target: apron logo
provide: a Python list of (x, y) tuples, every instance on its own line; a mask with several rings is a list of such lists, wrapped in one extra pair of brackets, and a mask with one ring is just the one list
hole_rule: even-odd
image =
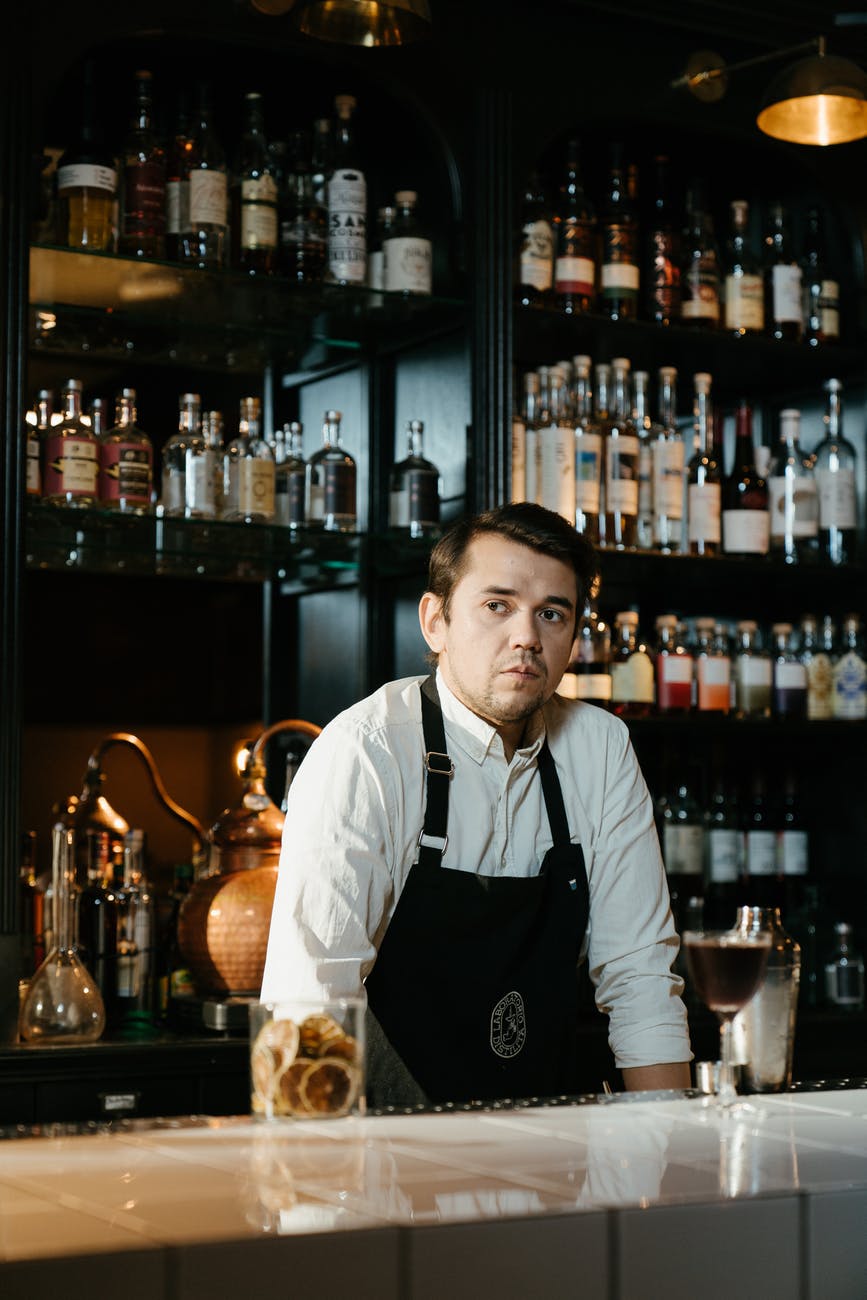
[(504, 996), (494, 1007), (491, 1017), (491, 1026), (490, 1041), (493, 1052), (500, 1057), (508, 1059), (517, 1055), (525, 1045), (527, 1031), (524, 1004), (520, 993), (513, 991)]

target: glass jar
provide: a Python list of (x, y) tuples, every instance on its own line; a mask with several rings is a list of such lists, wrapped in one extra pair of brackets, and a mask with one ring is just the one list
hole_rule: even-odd
[(734, 666), (735, 705), (737, 717), (769, 717), (771, 710), (772, 666), (770, 658), (762, 645), (757, 623), (753, 620), (740, 620), (736, 626), (736, 652)]
[(738, 910), (734, 928), (745, 935), (770, 931), (772, 944), (764, 979), (757, 993), (733, 1021), (733, 1042), (735, 1058), (742, 1066), (742, 1081), (749, 1091), (759, 1093), (784, 1091), (791, 1083), (796, 1016), (801, 963), (800, 946), (784, 929), (779, 907), (742, 906)]

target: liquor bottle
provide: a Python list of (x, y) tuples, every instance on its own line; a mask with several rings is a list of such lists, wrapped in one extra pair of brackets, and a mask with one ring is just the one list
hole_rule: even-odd
[(835, 718), (860, 720), (867, 717), (867, 655), (860, 616), (856, 614), (849, 614), (842, 621), (839, 654), (833, 666), (833, 714)]
[(202, 413), (201, 430), (206, 446), (212, 454), (213, 478), (212, 495), (214, 503), (215, 518), (222, 518), (224, 508), (224, 460), (225, 450), (223, 438), (224, 419), (220, 410), (208, 410)]
[(564, 375), (558, 366), (548, 367), (548, 384), (541, 390), (542, 405), (537, 431), (539, 477), (538, 484), (539, 501), (543, 506), (560, 514), (572, 524), (575, 518), (575, 441), (574, 425), (568, 409), (567, 390)]
[(749, 203), (740, 198), (730, 203), (730, 226), (725, 255), (724, 306), (725, 329), (736, 337), (753, 337), (763, 334), (765, 325), (764, 286), (761, 268), (758, 258), (753, 255), (750, 245), (749, 226)]
[(807, 677), (807, 718), (811, 720), (828, 719), (833, 717), (833, 668), (836, 661), (836, 632), (833, 620), (828, 614), (824, 616), (820, 625), (815, 615), (805, 613), (800, 620), (800, 658), (806, 669)]
[(722, 549), (725, 554), (746, 557), (764, 556), (768, 554), (770, 543), (769, 494), (766, 482), (756, 469), (751, 406), (743, 399), (737, 406), (736, 416), (734, 457), (731, 472), (723, 481), (721, 499), (722, 535)]
[(705, 824), (698, 792), (700, 783), (699, 770), (690, 765), (676, 781), (667, 798), (663, 812), (661, 845), (675, 926), (681, 933), (686, 926), (686, 912), (692, 898), (704, 898), (704, 846)]
[(43, 500), (46, 504), (86, 508), (96, 504), (98, 489), (98, 444), (89, 425), (82, 418), (82, 385), (79, 380), (69, 379), (62, 386), (63, 419), (60, 423), (52, 425), (46, 437), (43, 467)]
[(136, 389), (124, 388), (116, 398), (114, 425), (100, 437), (98, 451), (99, 467), (98, 492), (100, 505), (109, 510), (138, 515), (149, 513), (152, 508), (153, 480), (153, 446), (150, 436), (137, 425)]
[(272, 449), (261, 433), (261, 403), (259, 397), (245, 397), (240, 400), (239, 435), (230, 441), (224, 451), (224, 496), (223, 519), (248, 523), (267, 523), (273, 520), (275, 508), (275, 478), (276, 468)]
[(601, 254), (599, 308), (605, 316), (613, 320), (635, 319), (640, 289), (640, 260), (637, 217), (635, 209), (637, 181), (636, 166), (624, 164), (622, 143), (612, 144), (606, 199), (601, 218)]
[(616, 613), (611, 649), (612, 708), (615, 713), (632, 717), (646, 716), (652, 712), (655, 701), (653, 662), (648, 648), (638, 634), (639, 615), (634, 609)]
[(685, 451), (683, 438), (677, 426), (677, 368), (663, 365), (659, 370), (658, 422), (655, 426), (655, 435), (651, 442), (651, 460), (654, 545), (664, 553), (678, 552), (683, 546)]
[(735, 711), (738, 717), (769, 717), (771, 712), (773, 666), (769, 655), (763, 645), (757, 622), (753, 620), (741, 620), (736, 623), (734, 670), (734, 699)]
[(779, 417), (779, 451), (772, 464), (768, 481), (770, 526), (770, 555), (789, 563), (809, 562), (818, 558), (818, 495), (812, 457), (805, 455), (800, 448), (800, 411), (788, 408), (781, 411)]
[(808, 210), (801, 262), (802, 273), (804, 340), (812, 347), (838, 343), (840, 339), (840, 287), (838, 281), (830, 277), (827, 265), (824, 226), (820, 209), (811, 206)]
[(712, 450), (712, 410), (710, 396), (712, 376), (705, 372), (699, 372), (693, 376), (695, 397), (694, 402), (694, 450), (686, 469), (687, 493), (687, 533), (689, 554), (711, 556), (719, 553), (721, 530), (721, 495), (720, 468)]
[(303, 454), (303, 426), (298, 420), (284, 424), (281, 454), (275, 457), (275, 522), (296, 530), (304, 524), (306, 519), (306, 483), (307, 469)]
[(605, 520), (604, 527), (604, 545), (619, 550), (632, 549), (636, 546), (639, 485), (638, 481), (639, 437), (633, 421), (630, 394), (630, 362), (625, 358), (615, 358), (611, 364), (613, 379), (613, 392), (610, 415), (603, 427), (604, 448), (603, 459), (605, 476), (604, 497)]
[(123, 879), (115, 888), (118, 909), (117, 930), (117, 993), (115, 1029), (119, 1036), (125, 1038), (147, 1037), (153, 1035), (156, 1010), (156, 915), (155, 900), (145, 876), (143, 856), (143, 831), (131, 828), (124, 837)]
[(276, 270), (278, 238), (278, 203), (277, 182), (265, 135), (263, 98), (260, 92), (250, 91), (244, 95), (243, 125), (230, 196), (233, 265), (250, 275), (270, 275)]
[(707, 924), (715, 928), (729, 928), (732, 924), (743, 893), (742, 867), (743, 841), (740, 812), (736, 792), (719, 771), (713, 783), (710, 800), (705, 812), (705, 903)]
[(118, 178), (115, 160), (105, 142), (96, 100), (96, 76), (93, 62), (89, 59), (84, 65), (81, 82), (81, 101), (79, 135), (58, 160), (56, 177), (58, 205), (58, 242), (64, 246), (92, 251), (113, 251), (116, 243), (116, 205), (118, 194)]
[(328, 205), (327, 194), (327, 182), (333, 168), (333, 141), (331, 120), (326, 117), (313, 120), (312, 131), (310, 161), (314, 201), (327, 210)]
[(607, 623), (599, 618), (595, 600), (590, 598), (585, 603), (578, 625), (569, 665), (558, 688), (559, 693), (609, 709), (612, 701), (611, 653), (611, 634)]
[(782, 881), (777, 854), (777, 834), (767, 796), (766, 780), (762, 770), (757, 768), (753, 771), (750, 796), (746, 803), (743, 820), (745, 890), (751, 906), (782, 907), (784, 903)]
[(573, 394), (575, 448), (575, 528), (596, 546), (599, 542), (601, 489), (603, 469), (603, 443), (601, 431), (594, 417), (591, 377), (591, 357), (579, 354), (573, 360), (574, 371)]
[(661, 325), (668, 325), (679, 322), (681, 317), (681, 261), (680, 234), (673, 210), (670, 193), (670, 161), (667, 156), (658, 155), (653, 159), (654, 171), (653, 197), (647, 241), (646, 268), (643, 277), (646, 315), (649, 320)]
[(729, 713), (731, 705), (731, 660), (727, 636), (724, 627), (711, 618), (699, 618), (695, 620), (696, 637), (695, 660), (695, 706), (700, 713), (714, 712)]
[(181, 260), (202, 269), (219, 270), (226, 266), (228, 257), (228, 176), (224, 149), (212, 123), (211, 93), (207, 85), (200, 83), (195, 124), (191, 133), (191, 146), (189, 152), (189, 203), (188, 228), (181, 234)]
[(180, 946), (178, 924), (181, 908), (194, 882), (194, 869), (192, 863), (179, 863), (174, 865), (172, 886), (168, 893), (156, 899), (157, 925), (157, 998), (158, 1013), (161, 1020), (171, 1021), (174, 999), (189, 998), (196, 995), (192, 975)]
[(554, 293), (557, 306), (569, 315), (592, 311), (595, 303), (596, 269), (596, 226), (594, 208), (585, 193), (581, 175), (579, 141), (572, 137), (567, 144), (565, 170), (554, 215)]
[(653, 444), (666, 432), (651, 419), (648, 400), (649, 372), (637, 369), (633, 374), (632, 421), (639, 439), (638, 467), (638, 512), (636, 526), (636, 547), (641, 550), (650, 550), (654, 545), (653, 464)]
[(772, 700), (772, 712), (775, 717), (801, 720), (807, 717), (807, 675), (806, 666), (799, 657), (793, 632), (793, 624), (786, 622), (779, 622), (772, 625), (773, 653)]
[(155, 135), (152, 117), (152, 72), (145, 70), (135, 72), (135, 111), (123, 149), (120, 228), (118, 248), (123, 255), (144, 258), (165, 258), (166, 252), (166, 157), (164, 148)]
[(187, 451), (199, 433), (201, 413), (201, 396), (197, 393), (187, 392), (180, 395), (177, 431), (166, 440), (161, 453), (161, 484), (160, 501), (165, 514), (171, 516), (183, 516), (186, 512), (187, 493), (186, 489)]
[(45, 958), (43, 919), (44, 895), (37, 879), (36, 860), (37, 838), (35, 830), (27, 830), (22, 833), (21, 852), (19, 868), (18, 911), (18, 931), (21, 939), (20, 974), (22, 979), (30, 979)]
[(24, 422), (26, 461), (26, 481), (25, 486), (26, 496), (31, 499), (39, 499), (42, 494), (42, 460), (45, 437), (50, 428), (54, 398), (52, 390), (42, 389), (37, 392), (34, 407), (26, 412)]
[(664, 614), (658, 616), (655, 624), (657, 635), (655, 650), (656, 710), (663, 714), (686, 714), (691, 710), (694, 672), (694, 660), (682, 637), (680, 623), (676, 614)]
[(436, 466), (423, 456), (424, 423), (418, 420), (410, 420), (406, 427), (406, 456), (392, 466), (389, 478), (389, 527), (408, 531), (412, 538), (430, 537), (438, 533), (440, 517), (440, 474)]
[(384, 287), (386, 291), (415, 295), (430, 295), (432, 291), (432, 243), (417, 213), (417, 193), (412, 190), (400, 190), (395, 195), (395, 213), (393, 223), (383, 237), (383, 269)]
[(809, 878), (809, 833), (805, 822), (796, 779), (792, 770), (787, 770), (784, 781), (777, 821), (777, 856), (783, 880), (783, 914), (787, 921), (791, 919), (797, 928), (797, 918), (802, 917), (806, 901), (806, 888)]
[(539, 457), (538, 426), (541, 392), (541, 380), (538, 372), (530, 371), (524, 374), (523, 387), (523, 407), (525, 438), (525, 500), (538, 503), (539, 497)]
[(316, 199), (309, 155), (310, 146), (308, 133), (296, 130), (289, 137), (287, 151), (287, 167), (279, 203), (279, 265), (282, 273), (298, 283), (319, 283), (324, 279), (327, 262), (328, 234), (328, 209)]
[(221, 439), (221, 426), (215, 441), (210, 424), (206, 432), (201, 412), (199, 394), (184, 394), (181, 400), (178, 453), (183, 455), (183, 482), (184, 514), (187, 518), (212, 519), (219, 517), (222, 494), (222, 483), (224, 450)]
[(513, 376), (512, 388), (512, 407), (510, 461), (510, 501), (514, 502), (526, 500), (526, 429), (524, 421), (524, 413), (517, 387), (516, 376)]
[(514, 279), (516, 300), (519, 305), (528, 306), (544, 302), (550, 295), (553, 287), (555, 242), (551, 211), (538, 172), (530, 171), (522, 196), (519, 220), (519, 236)]
[(712, 216), (708, 210), (702, 185), (694, 181), (688, 200), (688, 211), (683, 253), (681, 319), (685, 325), (706, 329), (717, 329), (720, 323), (721, 281), (719, 259)]
[(340, 94), (335, 99), (336, 124), (334, 133), (333, 166), (327, 181), (327, 201), (329, 232), (328, 243), (328, 278), (332, 283), (362, 285), (366, 282), (367, 262), (366, 213), (367, 203), (366, 178), (358, 156), (352, 119), (357, 100), (351, 95)]
[(341, 446), (341, 412), (329, 409), (325, 413), (322, 431), (323, 441), (319, 449), (308, 460), (308, 522), (327, 531), (352, 532), (357, 526), (357, 469), (355, 459)]
[(78, 934), (83, 960), (96, 981), (104, 1002), (107, 1020), (113, 1024), (117, 1022), (118, 930), (118, 902), (114, 890), (113, 867), (109, 832), (91, 829), (87, 833), (86, 881), (77, 898), (77, 916)]
[(778, 340), (797, 342), (801, 340), (803, 332), (802, 269), (791, 247), (787, 212), (782, 204), (777, 202), (770, 206), (765, 236), (765, 315), (766, 333)]
[(842, 417), (841, 381), (829, 378), (824, 385), (827, 399), (824, 436), (812, 454), (819, 501), (819, 549), (821, 558), (835, 565), (845, 564), (855, 559), (857, 541), (856, 454), (854, 446), (843, 436)]
[(852, 926), (846, 922), (838, 922), (833, 927), (837, 945), (824, 966), (826, 1001), (835, 1009), (853, 1011), (863, 1010), (865, 1001), (865, 974), (863, 957), (854, 945)]
[[(392, 231), (397, 210), (391, 203), (377, 209), (377, 215), (368, 253), (367, 283), (369, 288), (380, 291), (385, 289), (384, 266), (384, 243)], [(327, 229), (327, 212), (326, 214), (326, 231)], [(381, 303), (381, 298), (375, 300)]]
[(186, 87), (180, 87), (177, 92), (177, 104), (174, 128), (166, 152), (166, 257), (172, 261), (181, 260), (183, 233), (189, 229), (189, 166), (193, 143), (191, 134), (192, 120), (189, 91)]
[(611, 397), (611, 366), (607, 363), (596, 363), (594, 367), (593, 402), (594, 421), (599, 429), (602, 439), (599, 528), (599, 545), (604, 546), (606, 541), (605, 492), (606, 478), (605, 455), (605, 438), (607, 426), (610, 417)]

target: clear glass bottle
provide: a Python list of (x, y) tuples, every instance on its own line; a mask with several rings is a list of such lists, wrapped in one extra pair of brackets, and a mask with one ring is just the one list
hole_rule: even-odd
[(177, 261), (181, 259), (183, 233), (189, 229), (189, 161), (192, 148), (190, 95), (188, 87), (180, 86), (177, 91), (177, 102), (174, 126), (170, 136), (166, 152), (166, 257), (171, 261)]
[(218, 517), (222, 490), (217, 488), (222, 479), (224, 450), (220, 439), (214, 440), (205, 430), (201, 414), (199, 396), (195, 394), (184, 394), (190, 406), (185, 415), (185, 420), (189, 427), (184, 446), (184, 513), (186, 517), (197, 519), (214, 519)]
[(689, 554), (711, 556), (719, 553), (721, 534), (721, 470), (713, 452), (712, 439), (711, 374), (704, 372), (693, 375), (694, 391), (694, 449), (686, 468), (687, 496), (687, 533)]
[(550, 297), (553, 286), (555, 246), (554, 228), (549, 203), (538, 172), (533, 169), (529, 174), (521, 196), (520, 217), (520, 234), (518, 242), (514, 277), (516, 302), (520, 305), (527, 306), (541, 303)]
[(329, 409), (325, 413), (322, 431), (323, 445), (308, 459), (308, 520), (311, 525), (330, 531), (353, 532), (357, 525), (357, 469), (355, 460), (341, 445), (341, 412)]
[(223, 146), (213, 126), (210, 88), (201, 82), (198, 89), (198, 104), (191, 136), (191, 147), (189, 153), (189, 202), (188, 225), (181, 238), (181, 260), (202, 269), (221, 270), (228, 263), (228, 172)]
[(792, 624), (787, 622), (779, 622), (772, 625), (773, 658), (772, 712), (776, 718), (805, 719), (807, 714), (807, 669), (800, 658)]
[(165, 516), (183, 516), (186, 511), (187, 494), (186, 489), (187, 451), (199, 437), (201, 412), (201, 396), (197, 393), (187, 392), (180, 395), (177, 431), (166, 440), (161, 453), (161, 481), (160, 500)]
[(118, 910), (114, 884), (110, 832), (92, 828), (87, 830), (87, 853), (86, 882), (77, 897), (78, 934), (82, 957), (96, 981), (103, 999), (107, 1023), (114, 1023), (117, 989), (117, 928)]
[(279, 262), (281, 273), (297, 283), (319, 283), (324, 279), (327, 265), (328, 231), (328, 209), (316, 199), (311, 167), (309, 134), (303, 131), (295, 131), (288, 137), (287, 170), (283, 184), (279, 207)]
[(643, 277), (646, 318), (661, 326), (680, 322), (682, 300), (681, 277), (681, 249), (680, 222), (676, 219), (671, 198), (670, 163), (668, 156), (660, 154), (653, 158), (652, 208), (648, 224), (646, 268)]
[(406, 456), (392, 466), (389, 478), (389, 527), (405, 531), (413, 538), (433, 537), (439, 530), (441, 490), (439, 469), (423, 455), (424, 423), (418, 420), (409, 420), (406, 427)]
[(734, 696), (735, 710), (738, 717), (769, 717), (771, 712), (773, 666), (769, 655), (763, 644), (757, 622), (753, 620), (739, 620), (736, 625), (734, 672)]
[(658, 549), (666, 554), (680, 551), (683, 544), (685, 470), (685, 449), (683, 437), (677, 425), (677, 369), (672, 366), (664, 366), (659, 369), (658, 423), (654, 426), (656, 431), (651, 443), (652, 498), (653, 510), (653, 542)]
[(867, 648), (863, 634), (861, 619), (858, 614), (851, 613), (842, 620), (839, 652), (832, 671), (833, 685), (833, 717), (838, 718), (856, 720), (867, 718)]
[(135, 828), (127, 832), (124, 838), (122, 882), (115, 887), (118, 911), (117, 924), (117, 982), (116, 1019), (112, 1027), (123, 1038), (150, 1037), (155, 1031), (156, 995), (156, 919), (155, 900), (145, 875), (143, 855), (143, 832)]
[(563, 679), (558, 687), (558, 692), (572, 698), (586, 701), (610, 709), (612, 696), (611, 657), (611, 636), (608, 624), (599, 618), (595, 599), (588, 599), (585, 603), (582, 615), (579, 621), (570, 661)]
[(863, 1010), (865, 1002), (865, 976), (863, 956), (854, 944), (852, 925), (842, 921), (833, 925), (837, 945), (824, 966), (826, 1001), (835, 1009), (858, 1011)]
[(774, 202), (769, 208), (764, 241), (765, 249), (765, 317), (766, 331), (772, 338), (783, 341), (800, 342), (803, 333), (802, 270), (791, 245), (788, 214), (782, 203)]
[(818, 558), (818, 495), (812, 457), (805, 455), (800, 448), (800, 410), (786, 408), (779, 413), (779, 451), (772, 463), (768, 481), (770, 524), (770, 555), (789, 563), (809, 562)]
[(510, 501), (514, 502), (526, 500), (526, 429), (517, 376), (513, 374), (512, 389), (512, 407), (510, 453)]
[[(393, 204), (386, 204), (378, 209), (373, 235), (368, 252), (367, 284), (369, 288), (380, 291), (385, 289), (384, 244), (392, 233), (397, 210)], [(376, 302), (381, 303), (381, 299), (377, 297)]]
[(744, 1009), (735, 1016), (732, 1026), (735, 1059), (741, 1063), (743, 1081), (751, 1093), (772, 1093), (786, 1090), (791, 1082), (801, 963), (800, 946), (784, 928), (779, 907), (744, 906), (739, 908), (734, 928), (745, 936), (765, 931), (771, 934), (771, 945), (764, 977), (757, 992)]
[(836, 630), (832, 617), (825, 614), (820, 625), (816, 615), (803, 614), (800, 624), (800, 658), (805, 667), (807, 676), (807, 718), (812, 720), (833, 718), (833, 670), (836, 659)]
[(547, 367), (547, 385), (541, 388), (542, 407), (537, 428), (538, 480), (538, 500), (543, 506), (560, 514), (572, 524), (575, 517), (575, 429), (569, 409), (567, 384), (562, 370), (557, 366)]
[(327, 180), (328, 236), (328, 278), (331, 282), (347, 285), (364, 285), (367, 277), (367, 240), (366, 236), (367, 194), (366, 180), (356, 144), (353, 121), (356, 104), (355, 96), (341, 94), (335, 97), (335, 127), (333, 141), (333, 167)]
[(599, 542), (601, 490), (603, 467), (603, 449), (602, 434), (593, 412), (593, 394), (591, 378), (592, 359), (584, 354), (573, 357), (573, 386), (572, 403), (574, 414), (575, 460), (575, 528), (596, 546)]
[(579, 141), (573, 137), (568, 141), (564, 171), (554, 215), (554, 295), (557, 306), (568, 315), (593, 311), (596, 298), (596, 224), (593, 206), (585, 193), (581, 172)]
[(135, 109), (123, 150), (121, 196), (121, 215), (118, 249), (123, 255), (144, 258), (164, 258), (166, 254), (166, 152), (155, 133), (152, 106), (152, 72), (145, 70), (135, 72)]
[(821, 558), (835, 565), (848, 563), (856, 558), (857, 537), (856, 454), (854, 446), (843, 436), (841, 382), (833, 377), (824, 383), (827, 399), (824, 436), (812, 454), (819, 500), (819, 547)]
[(758, 258), (753, 255), (750, 244), (749, 226), (750, 214), (749, 203), (741, 198), (730, 203), (730, 225), (725, 258), (724, 305), (724, 321), (726, 330), (736, 337), (755, 337), (763, 334), (765, 324), (764, 301), (764, 287), (761, 267)]
[(296, 530), (306, 522), (306, 490), (307, 468), (303, 453), (303, 424), (297, 420), (283, 425), (282, 451), (276, 458), (275, 479), (275, 522)]
[(637, 611), (628, 610), (616, 613), (611, 648), (612, 708), (615, 713), (633, 717), (646, 716), (653, 711), (655, 700), (653, 661), (648, 647), (639, 634), (639, 616)]
[(114, 425), (99, 438), (99, 504), (109, 510), (138, 515), (150, 513), (153, 507), (153, 447), (151, 437), (137, 425), (136, 389), (124, 388), (116, 398)]
[(692, 699), (694, 672), (694, 660), (682, 636), (682, 626), (676, 614), (664, 614), (658, 616), (655, 623), (657, 636), (655, 651), (656, 708), (659, 713), (666, 714), (688, 713), (692, 706)]
[(223, 519), (249, 523), (267, 523), (273, 521), (275, 508), (275, 477), (276, 469), (273, 452), (261, 431), (261, 400), (257, 397), (245, 397), (240, 400), (239, 435), (226, 446), (223, 459), (224, 487)]
[(605, 517), (602, 541), (605, 546), (619, 550), (634, 549), (636, 545), (639, 494), (638, 465), (640, 446), (638, 433), (632, 419), (630, 371), (631, 365), (627, 358), (617, 357), (611, 363), (613, 390), (609, 417), (603, 424), (604, 501)]
[(432, 291), (432, 242), (417, 214), (417, 192), (410, 190), (400, 190), (395, 195), (395, 213), (393, 223), (383, 237), (383, 277), (385, 291), (419, 295), (430, 295)]
[(605, 202), (601, 213), (600, 228), (602, 249), (599, 279), (600, 285), (598, 303), (600, 311), (611, 320), (623, 320), (636, 318), (640, 291), (640, 257), (638, 227), (636, 212), (637, 171), (634, 165), (626, 164), (622, 142), (612, 143)]
[(333, 137), (331, 120), (327, 117), (314, 119), (312, 130), (310, 160), (314, 201), (324, 207), (327, 213), (328, 202), (327, 195), (327, 182), (333, 168)]
[(212, 456), (213, 479), (212, 492), (216, 518), (222, 518), (224, 510), (224, 463), (225, 449), (223, 437), (224, 420), (221, 410), (209, 410), (202, 413), (201, 430), (205, 443)]
[(525, 500), (533, 502), (539, 502), (539, 447), (538, 430), (541, 390), (541, 380), (538, 371), (529, 371), (524, 374), (523, 385), (523, 410), (525, 437), (525, 455), (524, 464), (525, 486)]
[(770, 544), (769, 494), (766, 481), (759, 473), (756, 466), (755, 445), (753, 436), (752, 407), (743, 399), (737, 406), (734, 457), (731, 472), (723, 481), (721, 495), (722, 547), (724, 554), (748, 558), (767, 556)]
[(278, 238), (278, 197), (277, 182), (265, 132), (263, 96), (259, 92), (249, 91), (243, 97), (243, 124), (230, 199), (232, 218), (230, 225), (234, 244), (232, 261), (235, 266), (250, 275), (270, 275), (276, 270)]
[(719, 328), (721, 313), (721, 275), (713, 219), (708, 209), (702, 184), (694, 180), (688, 200), (688, 213), (683, 254), (681, 318), (684, 324), (695, 328), (714, 329)]
[(79, 132), (77, 138), (70, 143), (58, 161), (56, 176), (58, 207), (58, 242), (66, 247), (98, 251), (113, 251), (116, 244), (116, 207), (118, 196), (118, 176), (115, 158), (105, 141), (97, 100), (97, 76), (94, 61), (88, 58), (84, 65), (81, 78), (81, 103)]
[(85, 508), (94, 506), (98, 498), (98, 444), (91, 427), (82, 419), (82, 383), (75, 378), (64, 382), (61, 390), (63, 413), (61, 422), (51, 426), (45, 438), (43, 469), (43, 502), (52, 505)]
[(840, 339), (840, 283), (831, 277), (827, 263), (825, 233), (821, 210), (814, 206), (808, 207), (801, 262), (804, 310), (804, 339), (808, 345), (815, 348), (838, 343)]
[(712, 618), (697, 618), (695, 622), (696, 638), (695, 661), (695, 680), (696, 686), (695, 705), (698, 712), (716, 712), (729, 713), (731, 705), (731, 660), (726, 629)]
[(665, 432), (651, 418), (648, 399), (649, 372), (637, 369), (633, 374), (633, 404), (632, 419), (639, 438), (638, 473), (638, 512), (636, 528), (636, 547), (641, 550), (650, 550), (654, 543), (653, 461), (652, 446)]

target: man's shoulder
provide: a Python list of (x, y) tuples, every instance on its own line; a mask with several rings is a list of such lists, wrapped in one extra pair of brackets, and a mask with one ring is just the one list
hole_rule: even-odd
[(622, 743), (629, 739), (629, 729), (621, 718), (598, 705), (554, 694), (545, 705), (544, 713), (547, 730), (552, 739), (561, 734), (571, 739), (581, 737), (607, 742), (617, 741)]
[(357, 738), (373, 738), (379, 735), (387, 735), (412, 725), (419, 725), (421, 716), (418, 684), (425, 679), (422, 675), (388, 681), (369, 695), (349, 706), (334, 717), (324, 730), (330, 733), (349, 733)]

